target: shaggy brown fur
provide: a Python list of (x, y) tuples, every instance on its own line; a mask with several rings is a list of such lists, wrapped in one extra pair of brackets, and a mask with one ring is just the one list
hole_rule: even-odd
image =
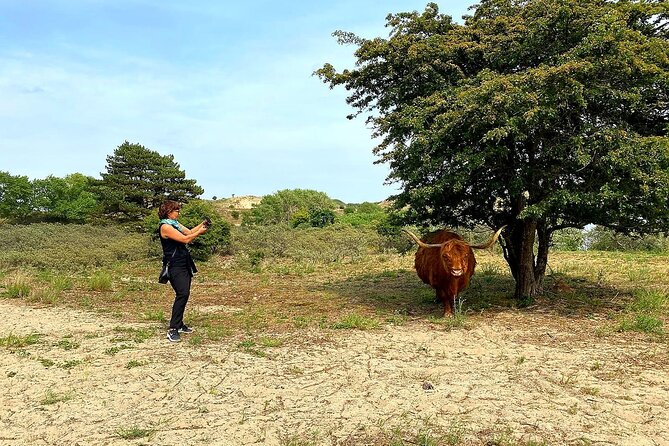
[(406, 231), (419, 245), (415, 258), (415, 267), (420, 280), (436, 289), (436, 298), (444, 303), (444, 316), (452, 315), (454, 311), (455, 300), (460, 292), (468, 286), (475, 269), (476, 261), (472, 248), (479, 249), (487, 249), (495, 243), (503, 228), (500, 228), (487, 243), (480, 245), (470, 245), (459, 235), (453, 232), (443, 230), (428, 235), (425, 242), (419, 240), (412, 232)]

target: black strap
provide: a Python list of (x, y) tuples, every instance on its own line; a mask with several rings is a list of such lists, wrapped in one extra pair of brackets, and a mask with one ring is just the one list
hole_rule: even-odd
[(178, 249), (178, 245), (173, 252), (172, 256), (170, 258), (166, 264), (170, 264), (171, 266), (171, 263)]

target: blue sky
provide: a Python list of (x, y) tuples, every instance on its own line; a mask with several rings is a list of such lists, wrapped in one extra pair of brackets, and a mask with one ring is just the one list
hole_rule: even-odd
[[(270, 194), (278, 190), (297, 188), (314, 189), (347, 202), (380, 201), (395, 192), (396, 186), (383, 185), (389, 169), (384, 165), (375, 165), (372, 149), (376, 144), (362, 117), (349, 122), (345, 117), (353, 110), (346, 105), (344, 89), (331, 90), (311, 73), (328, 61), (338, 69), (352, 68), (354, 47), (338, 45), (330, 33), (338, 29), (354, 32), (364, 38), (387, 37), (384, 18), (390, 12), (423, 11), (428, 1), (396, 0), (272, 1), (68, 0), (0, 0), (0, 170), (34, 179), (80, 172), (97, 178), (105, 169), (106, 157), (126, 140), (165, 154), (173, 154), (188, 178), (193, 178), (205, 189), (204, 198)], [(440, 10), (459, 20), (472, 2), (454, 1), (440, 4)]]

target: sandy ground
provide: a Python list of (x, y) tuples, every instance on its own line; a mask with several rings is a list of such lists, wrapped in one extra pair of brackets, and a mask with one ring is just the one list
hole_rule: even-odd
[[(669, 381), (667, 345), (627, 336), (591, 337), (586, 322), (510, 311), (476, 321), (474, 328), (446, 331), (438, 325), (416, 322), (369, 331), (317, 331), (301, 334), (299, 343), (290, 342), (268, 350), (265, 358), (243, 351), (233, 340), (214, 345), (169, 344), (155, 323), (127, 324), (96, 314), (61, 308), (29, 308), (8, 300), (0, 302), (4, 323), (0, 328), (0, 337), (40, 333), (39, 343), (16, 349), (0, 347), (0, 445), (80, 445), (141, 444), (162, 445), (245, 445), (370, 444), (395, 428), (415, 433), (433, 426), (459, 435), (463, 444), (521, 444), (534, 440), (553, 445), (669, 445)], [(143, 342), (119, 341), (119, 327), (155, 329), (155, 336)], [(151, 430), (152, 434), (131, 441), (121, 436), (135, 428)], [(48, 404), (44, 398), (65, 395), (69, 400)], [(131, 360), (140, 366), (127, 368)]]

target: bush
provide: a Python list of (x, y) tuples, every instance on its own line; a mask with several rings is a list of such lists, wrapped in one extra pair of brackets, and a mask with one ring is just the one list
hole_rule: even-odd
[[(180, 214), (179, 221), (185, 226), (191, 228), (200, 224), (207, 216), (211, 219), (212, 224), (206, 233), (196, 238), (193, 242), (189, 244), (189, 249), (194, 259), (199, 260), (207, 260), (215, 253), (225, 254), (230, 252), (230, 224), (224, 220), (220, 216), (209, 202), (198, 200), (193, 200), (183, 206)], [(143, 226), (145, 231), (151, 234), (156, 243), (159, 243), (157, 230), (159, 222), (158, 212), (154, 212), (143, 220)]]
[(577, 228), (568, 228), (566, 229), (558, 230), (553, 235), (552, 242), (554, 249), (564, 251), (574, 251), (583, 250), (585, 247), (585, 231)]
[(92, 267), (108, 266), (120, 261), (129, 261), (147, 258), (150, 239), (147, 235), (130, 231), (118, 226), (108, 226), (104, 227), (88, 225), (68, 224), (38, 223), (27, 225), (2, 225), (3, 237), (0, 241), (0, 267), (30, 266), (50, 270), (80, 270)]
[(381, 238), (373, 229), (355, 229), (347, 226), (333, 225), (323, 228), (315, 228), (295, 229), (285, 225), (264, 226), (240, 227), (234, 228), (232, 250), (235, 254), (261, 252), (267, 258), (290, 258), (296, 260), (308, 260), (318, 262), (329, 262), (338, 261), (345, 258), (358, 258), (370, 252), (381, 252)]
[(350, 205), (345, 208), (342, 215), (337, 216), (337, 221), (338, 223), (350, 225), (354, 227), (375, 227), (379, 224), (387, 219), (387, 215), (383, 208), (377, 204), (366, 202), (359, 204)]
[(243, 223), (246, 225), (266, 225), (291, 224), (294, 215), (298, 212), (305, 211), (309, 214), (313, 211), (318, 210), (334, 210), (337, 206), (336, 202), (328, 197), (325, 193), (312, 190), (296, 189), (291, 190), (283, 190), (279, 191), (274, 194), (264, 196), (259, 204), (249, 212), (243, 215)]
[(625, 235), (600, 226), (596, 226), (585, 233), (585, 244), (589, 250), (614, 251), (633, 251), (660, 252), (669, 252), (669, 237), (663, 234), (649, 235), (642, 236), (635, 234)]
[(309, 218), (309, 222), (312, 227), (316, 227), (321, 228), (334, 223), (335, 219), (335, 215), (333, 211), (329, 209), (319, 209), (311, 209), (308, 214)]

